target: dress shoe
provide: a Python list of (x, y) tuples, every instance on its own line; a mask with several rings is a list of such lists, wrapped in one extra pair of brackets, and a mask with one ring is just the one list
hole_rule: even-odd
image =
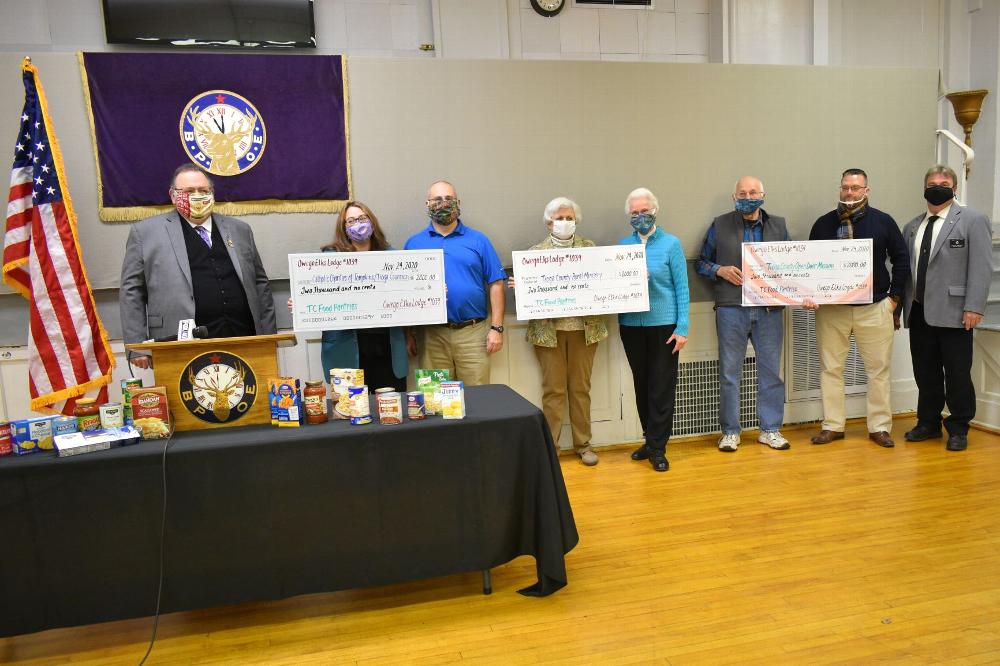
[(656, 450), (649, 450), (649, 460), (653, 469), (658, 472), (666, 472), (669, 468), (669, 463), (665, 456), (664, 452)]
[(841, 432), (823, 429), (816, 435), (811, 438), (811, 442), (814, 444), (827, 444), (845, 437), (844, 432)]
[(933, 429), (924, 425), (918, 424), (911, 430), (905, 433), (904, 437), (907, 441), (916, 442), (923, 441), (934, 438), (941, 438), (943, 434), (940, 429)]
[(635, 450), (631, 454), (631, 459), (636, 461), (645, 460), (650, 457), (650, 450), (644, 443), (644, 445)]
[(967, 447), (967, 435), (950, 434), (947, 440), (946, 449), (950, 451), (964, 451)]
[(871, 440), (880, 446), (886, 448), (890, 448), (894, 447), (894, 442), (888, 432), (884, 431), (879, 431), (877, 432), (869, 433), (869, 439)]

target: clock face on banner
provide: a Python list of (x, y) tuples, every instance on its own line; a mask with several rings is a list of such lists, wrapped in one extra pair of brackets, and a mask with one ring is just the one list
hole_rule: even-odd
[(221, 424), (235, 422), (245, 415), (253, 405), (257, 394), (256, 378), (250, 365), (240, 357), (224, 351), (211, 351), (200, 355), (191, 360), (184, 369), (179, 380), (179, 392), (185, 409), (194, 416), (208, 423)]

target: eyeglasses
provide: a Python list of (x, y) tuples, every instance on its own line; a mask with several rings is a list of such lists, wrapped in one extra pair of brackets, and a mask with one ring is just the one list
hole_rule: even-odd
[(764, 196), (764, 192), (755, 190), (749, 191), (741, 191), (736, 193), (736, 197), (739, 199), (758, 199)]
[(430, 204), (440, 205), (446, 203), (451, 203), (457, 201), (457, 198), (452, 196), (440, 196), (436, 197), (430, 198), (426, 201)]
[(843, 185), (839, 188), (841, 192), (849, 192), (853, 193), (856, 192), (860, 192), (868, 187), (864, 185)]
[(209, 195), (214, 193), (214, 188), (183, 188), (185, 189), (172, 188), (172, 191), (189, 195), (195, 194), (202, 195)]
[(354, 218), (349, 218), (345, 219), (345, 224), (348, 226), (352, 226), (366, 222), (370, 222), (370, 218), (366, 215), (362, 215)]

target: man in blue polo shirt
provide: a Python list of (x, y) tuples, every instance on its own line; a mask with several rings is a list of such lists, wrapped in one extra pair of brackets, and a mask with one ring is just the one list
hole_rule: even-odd
[(433, 183), (429, 188), (426, 205), (430, 221), (427, 227), (407, 240), (404, 250), (442, 249), (444, 253), (447, 310), (448, 320), (446, 324), (428, 326), (408, 330), (407, 341), (411, 355), (419, 354), (419, 363), (422, 368), (449, 369), (452, 378), (464, 381), (466, 386), (488, 384), (490, 372), (489, 355), (501, 351), (503, 344), (505, 297), (504, 282), (506, 275), (495, 249), (486, 235), (467, 226), (460, 219), (459, 200), (452, 184), (444, 180)]

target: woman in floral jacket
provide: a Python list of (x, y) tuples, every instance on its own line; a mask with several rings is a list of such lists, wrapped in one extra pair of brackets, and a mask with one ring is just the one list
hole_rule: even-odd
[[(591, 446), (591, 423), (590, 400), (591, 378), (597, 343), (609, 337), (603, 316), (585, 316), (531, 320), (527, 332), (527, 341), (532, 343), (542, 371), (543, 399), (543, 411), (554, 439), (558, 442), (566, 403), (568, 397), (574, 449), (584, 465), (596, 465), (599, 459)], [(576, 234), (576, 226), (581, 218), (580, 207), (570, 199), (559, 197), (549, 202), (544, 211), (544, 219), (550, 235), (530, 249), (535, 250), (576, 247), (592, 247), (595, 243)]]

